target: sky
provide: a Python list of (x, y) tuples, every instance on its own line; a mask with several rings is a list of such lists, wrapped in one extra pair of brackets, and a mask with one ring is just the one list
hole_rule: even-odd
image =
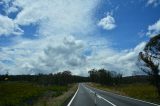
[(94, 68), (98, 69), (102, 68), (119, 73), (121, 73), (125, 76), (129, 76), (136, 72), (141, 74), (140, 70), (136, 64), (138, 53), (142, 51), (147, 41), (152, 37), (159, 33), (160, 33), (160, 0), (44, 0), (0, 0), (0, 74), (4, 74), (8, 73), (14, 75), (25, 74), (29, 74), (33, 75), (41, 73), (45, 74), (61, 72), (61, 71), (70, 70), (73, 74), (87, 76), (88, 71)]

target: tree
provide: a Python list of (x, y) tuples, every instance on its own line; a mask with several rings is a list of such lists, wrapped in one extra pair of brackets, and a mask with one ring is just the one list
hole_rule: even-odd
[(146, 45), (143, 51), (139, 53), (139, 59), (138, 59), (140, 64), (139, 65), (141, 70), (151, 76), (152, 76), (155, 87), (156, 86), (159, 96), (160, 94), (160, 74), (159, 76), (160, 70), (160, 66), (159, 68), (160, 64), (159, 66), (160, 62), (160, 34), (156, 36), (150, 39), (150, 40)]
[(97, 72), (99, 72), (95, 69), (90, 69), (92, 70), (88, 71), (90, 77), (90, 81), (95, 82), (97, 82), (98, 79)]
[(63, 82), (66, 86), (67, 84), (72, 82), (72, 75), (71, 71), (64, 71), (61, 73), (62, 75)]
[(91, 82), (95, 82), (103, 85), (116, 85), (120, 83), (122, 79), (122, 74), (119, 74), (115, 72), (104, 69), (98, 69), (100, 70), (93, 69), (89, 71), (88, 70), (90, 80)]
[(98, 79), (100, 84), (104, 85), (110, 83), (111, 81), (107, 80), (111, 78), (111, 76), (108, 76), (111, 74), (107, 73), (108, 72), (104, 69), (99, 69), (98, 72), (98, 76), (99, 78)]
[(114, 79), (112, 75), (111, 71), (109, 71), (104, 69), (100, 69), (98, 70), (100, 83), (103, 85), (105, 84), (106, 85), (112, 85), (113, 83), (113, 79)]

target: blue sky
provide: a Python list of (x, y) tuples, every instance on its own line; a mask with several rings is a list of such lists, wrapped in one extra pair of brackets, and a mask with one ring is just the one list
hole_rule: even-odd
[(121, 50), (122, 49), (127, 49), (135, 47), (137, 44), (143, 41), (148, 39), (148, 38), (145, 34), (142, 36), (139, 35), (140, 32), (144, 32), (143, 33), (147, 32), (148, 25), (149, 25), (156, 22), (158, 19), (159, 21), (160, 13), (159, 15), (160, 7), (160, 6), (155, 7), (153, 6), (148, 6), (145, 4), (146, 2), (145, 0), (143, 1), (136, 1), (120, 0), (121, 1), (113, 0), (111, 2), (111, 4), (109, 4), (105, 1), (103, 0), (103, 1), (96, 12), (95, 16), (98, 21), (100, 19), (106, 16), (106, 12), (113, 12), (113, 17), (115, 18), (117, 26), (114, 30), (108, 31), (98, 28), (102, 36), (109, 37), (112, 41), (116, 43), (116, 45), (112, 45), (116, 48)]
[(44, 2), (43, 0), (34, 1), (30, 0), (1, 0), (0, 3), (0, 56), (0, 68), (1, 66), (0, 74), (5, 74), (7, 71), (11, 74), (28, 74), (49, 73), (53, 73), (65, 70), (71, 70), (73, 74), (87, 75), (87, 71), (93, 68), (105, 68), (126, 75), (131, 75), (135, 71), (140, 71), (136, 65), (136, 59), (139, 52), (142, 51), (145, 44), (150, 38), (160, 32), (160, 1), (158, 0), (109, 0), (83, 0), (85, 1), (77, 0), (74, 1), (70, 0), (62, 0), (58, 1), (54, 0), (48, 0)]

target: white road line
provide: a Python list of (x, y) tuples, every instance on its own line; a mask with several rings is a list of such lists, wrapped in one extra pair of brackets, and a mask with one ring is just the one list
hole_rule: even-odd
[(75, 97), (76, 96), (79, 89), (79, 85), (78, 84), (78, 88), (74, 95), (70, 101), (67, 106), (70, 106)]
[(103, 90), (94, 88), (94, 89), (102, 91), (102, 92), (111, 93), (118, 96), (130, 99), (137, 101), (143, 102), (146, 103), (157, 106), (160, 106), (160, 105), (153, 103), (145, 101), (138, 99), (133, 98), (125, 96), (124, 96), (110, 92), (104, 91)]
[[(107, 102), (113, 106), (117, 106), (108, 100), (104, 98), (98, 94), (96, 94), (98, 98), (102, 99)], [(88, 88), (84, 86), (84, 87), (92, 93), (95, 94), (95, 92)]]
[(113, 106), (117, 106), (116, 105), (106, 99), (99, 95), (97, 95), (97, 97), (103, 99), (104, 100)]

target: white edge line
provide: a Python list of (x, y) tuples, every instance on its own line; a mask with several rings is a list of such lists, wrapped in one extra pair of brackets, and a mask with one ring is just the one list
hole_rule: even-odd
[(121, 95), (119, 94), (115, 94), (117, 93), (105, 91), (100, 89), (94, 88), (95, 89), (105, 92), (112, 93), (116, 95), (130, 99), (142, 102), (150, 104), (157, 106), (160, 106), (160, 105), (153, 103), (142, 100), (130, 97)]
[(77, 94), (79, 89), (79, 85), (78, 84), (78, 88), (74, 95), (70, 101), (67, 106), (70, 106), (72, 102)]
[[(102, 99), (107, 102), (113, 106), (117, 106), (108, 100), (104, 98), (98, 94), (97, 93), (97, 97)], [(91, 93), (96, 93), (90, 89), (86, 87), (85, 88), (89, 90), (90, 90)]]
[(125, 96), (121, 95), (118, 96), (120, 96), (131, 99), (135, 100), (146, 103), (151, 104), (156, 106), (160, 106), (160, 105), (153, 103), (142, 100), (138, 99)]

